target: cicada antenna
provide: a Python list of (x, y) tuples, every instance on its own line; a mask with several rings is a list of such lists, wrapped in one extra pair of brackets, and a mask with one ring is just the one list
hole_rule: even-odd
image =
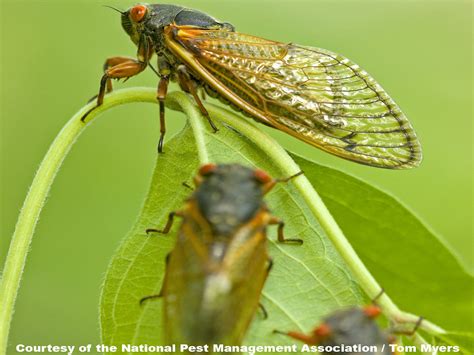
[(263, 193), (265, 194), (272, 190), (275, 185), (279, 183), (285, 183), (291, 180), (292, 179), (304, 174), (304, 172), (303, 171), (299, 171), (299, 172), (288, 177), (282, 178), (277, 178), (273, 179), (270, 181), (266, 182), (263, 188)]
[(122, 15), (125, 14), (125, 11), (123, 11), (119, 9), (109, 5), (101, 5), (104, 7), (112, 9), (122, 14)]
[(292, 179), (304, 174), (303, 170), (298, 172), (288, 177), (282, 178), (277, 178), (275, 179), (276, 183), (284, 183), (289, 181), (292, 180)]
[(374, 319), (380, 315), (382, 311), (380, 307), (377, 303), (377, 301), (385, 292), (383, 288), (382, 288), (380, 292), (373, 298), (371, 304), (364, 307), (363, 306), (363, 311), (366, 315), (368, 317), (372, 319)]
[(371, 302), (372, 302), (373, 305), (377, 305), (377, 302), (378, 300), (385, 292), (384, 288), (381, 288), (380, 292), (373, 298)]

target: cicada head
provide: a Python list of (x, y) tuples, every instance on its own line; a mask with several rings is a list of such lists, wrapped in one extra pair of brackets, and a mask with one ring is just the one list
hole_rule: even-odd
[(201, 212), (208, 221), (216, 234), (224, 236), (230, 235), (240, 226), (254, 217), (263, 206), (264, 184), (261, 180), (267, 176), (259, 170), (256, 175), (255, 170), (238, 164), (206, 164), (199, 171), (200, 181), (194, 196)]
[(138, 44), (140, 38), (145, 31), (147, 24), (150, 20), (153, 15), (153, 13), (151, 5), (140, 3), (128, 9), (127, 11), (123, 12), (121, 18), (122, 26), (125, 31), (130, 37), (135, 44)]
[(141, 36), (145, 35), (150, 38), (154, 44), (160, 43), (164, 28), (172, 24), (180, 26), (189, 26), (201, 29), (223, 29), (233, 31), (234, 27), (230, 24), (221, 22), (210, 16), (197, 10), (189, 9), (180, 6), (163, 4), (149, 4), (139, 3), (122, 13), (122, 27), (136, 45), (139, 41)]

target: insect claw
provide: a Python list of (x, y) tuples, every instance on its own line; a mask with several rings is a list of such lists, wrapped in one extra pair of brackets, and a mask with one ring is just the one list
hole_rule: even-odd
[(260, 304), (258, 305), (261, 311), (262, 311), (263, 318), (265, 321), (268, 317), (268, 313), (266, 309), (265, 308), (262, 303), (258, 303)]
[(217, 133), (219, 130), (212, 120), (211, 119), (207, 111), (203, 106), (203, 109), (202, 113), (206, 118), (214, 132), (212, 133)]
[(283, 242), (283, 243), (294, 244), (302, 245), (305, 242), (301, 239), (297, 238), (285, 238)]
[(142, 298), (141, 300), (140, 298), (139, 305), (142, 306), (143, 306), (144, 302), (152, 299), (159, 298), (163, 297), (163, 296), (160, 291), (160, 293), (159, 294), (147, 296)]
[(164, 152), (163, 153), (164, 138), (164, 134), (160, 135), (160, 137), (158, 145), (158, 149), (157, 149), (159, 154), (163, 154)]
[(192, 191), (194, 191), (194, 188), (186, 182), (182, 182), (182, 185), (187, 188), (191, 190)]
[(87, 117), (97, 106), (94, 107), (90, 109), (81, 117), (81, 121), (82, 123), (86, 123), (85, 120)]
[(164, 231), (155, 229), (151, 228), (148, 228), (150, 229), (146, 229), (146, 234), (148, 235), (152, 233), (156, 233), (163, 234), (163, 232)]

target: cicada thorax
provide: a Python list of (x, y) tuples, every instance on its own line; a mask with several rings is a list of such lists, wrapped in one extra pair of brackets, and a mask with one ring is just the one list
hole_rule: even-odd
[(267, 251), (266, 228), (271, 218), (262, 200), (263, 195), (262, 186), (254, 177), (253, 170), (237, 165), (219, 165), (211, 176), (206, 176), (189, 199), (181, 213), (183, 217), (176, 244), (169, 257), (163, 289), (165, 338), (167, 343), (182, 343), (198, 345), (213, 344), (239, 345), (258, 307), (261, 291), (267, 276), (270, 263)]

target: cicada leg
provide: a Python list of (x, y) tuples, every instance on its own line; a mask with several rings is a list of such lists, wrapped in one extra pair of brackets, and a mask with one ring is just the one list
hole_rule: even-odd
[(173, 224), (175, 215), (176, 216), (179, 217), (183, 217), (183, 212), (181, 211), (173, 211), (169, 213), (167, 222), (165, 226), (162, 230), (155, 229), (149, 228), (151, 229), (146, 229), (146, 233), (148, 234), (153, 233), (158, 233), (165, 234), (169, 233), (170, 230)]
[(274, 263), (272, 258), (270, 257), (268, 257), (268, 264), (266, 272), (266, 277), (267, 279), (270, 272), (273, 267), (273, 265)]
[(272, 225), (278, 225), (278, 241), (281, 243), (290, 243), (299, 244), (299, 245), (303, 244), (303, 240), (298, 238), (285, 238), (283, 230), (284, 230), (285, 222), (280, 219), (276, 217), (272, 216), (267, 224)]
[(170, 254), (169, 252), (166, 256), (165, 261), (165, 276), (159, 293), (157, 294), (146, 296), (141, 299), (140, 300), (140, 306), (142, 306), (144, 302), (153, 299), (160, 298), (164, 296), (164, 289), (166, 282), (166, 280), (167, 270), (170, 258)]
[(268, 317), (268, 313), (266, 309), (263, 304), (259, 302), (258, 306), (262, 313), (263, 317), (264, 320), (265, 318), (265, 321)]
[[(104, 64), (103, 69), (104, 73), (106, 73), (109, 69), (121, 64), (129, 62), (137, 62), (136, 58), (122, 56), (118, 56), (116, 57), (112, 57), (107, 59)], [(106, 83), (106, 93), (109, 93), (113, 91), (112, 78), (109, 78)]]
[(141, 62), (135, 59), (127, 57), (113, 57), (107, 59), (104, 65), (105, 72), (101, 79), (100, 83), (99, 92), (97, 96), (96, 106), (89, 110), (82, 116), (81, 121), (84, 122), (86, 118), (93, 110), (102, 105), (106, 90), (109, 92), (112, 90), (112, 86), (111, 79), (127, 79), (138, 74), (144, 70), (147, 66), (147, 62)]
[(140, 298), (139, 304), (140, 302), (140, 306), (142, 306), (144, 302), (149, 300), (163, 297), (162, 292), (161, 294), (161, 290), (159, 294), (158, 294), (146, 296), (141, 299)]
[(206, 93), (204, 89), (202, 89), (201, 92), (201, 99), (205, 101), (207, 96), (206, 97)]
[(148, 65), (149, 61), (153, 54), (153, 46), (151, 46), (149, 40), (142, 36), (139, 41), (137, 53), (137, 59), (126, 57), (120, 57), (120, 56), (108, 58), (104, 65), (105, 72), (101, 79), (100, 83), (99, 92), (97, 96), (97, 101), (96, 106), (89, 110), (82, 116), (81, 121), (85, 123), (85, 118), (96, 108), (102, 105), (106, 89), (108, 92), (112, 90), (112, 86), (111, 79), (127, 79), (138, 74), (144, 70), (145, 70)]
[(194, 189), (191, 185), (186, 182), (182, 182), (182, 186), (183, 186), (192, 191), (194, 191)]
[[(103, 69), (104, 73), (110, 68), (120, 64), (127, 61), (134, 61), (135, 59), (131, 57), (126, 57), (118, 56), (116, 57), (112, 57), (107, 59), (103, 65)], [(109, 92), (113, 91), (112, 79), (108, 79), (106, 82), (106, 93), (111, 93)], [(91, 98), (87, 101), (90, 102), (98, 98), (98, 93)]]
[[(268, 257), (268, 265), (266, 270), (265, 281), (268, 277), (270, 272), (273, 267), (273, 259), (270, 257)], [(263, 319), (267, 319), (268, 317), (268, 313), (264, 306), (260, 301), (258, 305), (263, 315)]]
[(299, 340), (309, 345), (313, 345), (316, 344), (314, 337), (312, 335), (308, 335), (301, 333), (292, 331), (288, 332), (281, 331), (276, 329), (272, 331), (274, 332), (273, 333), (285, 335), (297, 340)]
[(183, 90), (191, 94), (196, 102), (201, 112), (206, 118), (214, 131), (214, 133), (218, 131), (218, 129), (212, 121), (208, 112), (204, 106), (198, 94), (195, 81), (192, 80), (185, 66), (184, 65), (180, 65), (177, 70), (179, 82), (180, 85)]
[(265, 184), (263, 187), (263, 193), (265, 194), (272, 190), (274, 186), (278, 183), (285, 183), (305, 173), (302, 171), (299, 172), (286, 178), (279, 178), (273, 179), (266, 183)]
[(424, 317), (420, 316), (414, 326), (413, 329), (408, 330), (404, 329), (396, 329), (392, 328), (391, 331), (392, 334), (409, 336), (413, 336), (416, 332), (422, 323)]
[(166, 132), (165, 117), (165, 101), (167, 93), (169, 82), (169, 75), (162, 75), (158, 85), (157, 98), (159, 102), (160, 118), (160, 136), (158, 146), (158, 153), (162, 153), (163, 149), (164, 136)]

